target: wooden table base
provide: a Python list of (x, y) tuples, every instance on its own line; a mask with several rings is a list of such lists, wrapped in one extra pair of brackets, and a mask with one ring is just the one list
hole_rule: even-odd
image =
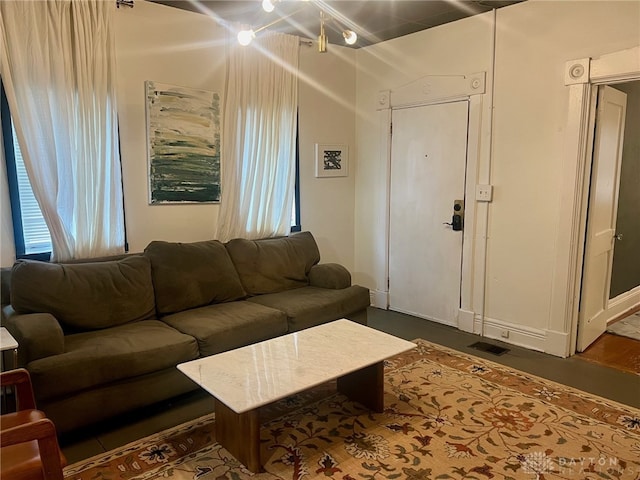
[[(228, 407), (221, 402), (216, 400), (215, 407), (215, 428), (217, 442), (242, 463), (253, 473), (258, 473), (262, 471), (262, 465), (260, 459), (260, 431), (259, 410), (255, 409), (239, 414)], [(337, 379), (338, 391), (351, 399), (360, 403), (375, 412), (382, 412), (384, 407), (384, 392), (383, 361), (343, 376)]]
[(384, 408), (384, 365), (382, 361), (338, 378), (337, 383), (338, 391), (353, 400), (360, 403), (375, 412), (381, 413)]
[(252, 473), (259, 473), (261, 470), (260, 453), (260, 434), (259, 411), (255, 409), (239, 414), (228, 407), (221, 402), (216, 400), (215, 407), (215, 425), (216, 439), (219, 444), (230, 452), (233, 456), (247, 467)]

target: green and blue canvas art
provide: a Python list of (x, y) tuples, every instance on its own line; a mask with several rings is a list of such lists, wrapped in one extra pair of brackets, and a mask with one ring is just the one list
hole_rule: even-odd
[(150, 204), (216, 202), (220, 202), (220, 117), (219, 94), (208, 91), (164, 84), (152, 81), (145, 81), (146, 99), (149, 168)]

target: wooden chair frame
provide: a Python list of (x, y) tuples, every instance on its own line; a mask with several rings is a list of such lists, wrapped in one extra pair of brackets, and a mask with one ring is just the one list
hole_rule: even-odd
[[(42, 466), (42, 478), (46, 480), (64, 480), (62, 470), (65, 460), (61, 454), (57, 439), (56, 430), (52, 421), (46, 418), (40, 418), (34, 421), (29, 421), (6, 428), (1, 427), (3, 417), (22, 413), (26, 413), (25, 418), (31, 413), (45, 415), (37, 410), (29, 373), (26, 369), (18, 369), (0, 373), (0, 386), (4, 388), (10, 386), (15, 388), (17, 412), (0, 416), (0, 448), (37, 441), (40, 459)], [(5, 471), (1, 476), (5, 479)]]

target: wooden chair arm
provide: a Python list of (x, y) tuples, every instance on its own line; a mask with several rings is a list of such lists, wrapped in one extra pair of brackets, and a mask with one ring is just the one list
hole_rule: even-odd
[(47, 419), (42, 419), (37, 421), (20, 425), (10, 428), (2, 430), (0, 437), (0, 448), (36, 440), (38, 444), (39, 451), (46, 479), (55, 480), (63, 480), (62, 468), (64, 463), (66, 463), (61, 455), (57, 439), (55, 427), (51, 420)]
[(4, 447), (26, 442), (45, 439), (51, 437), (56, 438), (56, 434), (55, 427), (50, 419), (44, 418), (36, 421), (22, 424), (9, 428), (1, 430), (0, 441), (0, 447)]
[(36, 404), (29, 373), (26, 369), (21, 368), (0, 373), (0, 385), (3, 387), (14, 386), (16, 390), (17, 410), (36, 409)]

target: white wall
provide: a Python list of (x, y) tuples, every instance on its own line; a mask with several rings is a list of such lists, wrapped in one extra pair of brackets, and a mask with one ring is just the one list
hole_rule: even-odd
[(219, 206), (215, 204), (149, 205), (147, 145), (144, 80), (215, 91), (223, 96), (225, 75), (226, 31), (208, 16), (143, 1), (136, 3), (134, 8), (118, 8), (115, 15), (115, 32), (118, 74), (118, 103), (127, 234), (130, 252), (142, 251), (151, 240), (159, 240), (187, 242), (210, 239), (214, 236)]
[[(301, 45), (300, 60), (301, 79), (299, 85), (299, 116), (301, 219), (302, 229), (313, 232), (320, 249), (322, 262), (339, 262), (352, 271), (354, 264), (354, 226), (355, 204), (354, 187), (358, 169), (356, 160), (355, 127), (355, 50), (330, 44), (326, 53), (319, 53), (316, 46)], [(350, 161), (348, 177), (315, 178), (315, 143), (324, 144), (347, 145)]]
[[(220, 93), (222, 106), (226, 71), (226, 57), (227, 31), (208, 16), (144, 1), (136, 1), (135, 7), (115, 9), (115, 41), (118, 71), (118, 101), (127, 234), (130, 252), (142, 251), (151, 240), (162, 240), (188, 242), (214, 238), (219, 208), (217, 204), (148, 205), (148, 176), (144, 80), (210, 90)], [(339, 262), (351, 269), (354, 262), (353, 243), (355, 158), (353, 151), (350, 177), (331, 179), (315, 179), (313, 145), (318, 142), (346, 144), (353, 149), (355, 142), (355, 121), (353, 109), (355, 94), (354, 50), (331, 45), (327, 54), (319, 54), (316, 49), (302, 45), (300, 56), (300, 102), (301, 198), (302, 228), (314, 232), (324, 262)], [(4, 165), (0, 171), (0, 221), (3, 227), (0, 242), (0, 265), (7, 266), (13, 265), (15, 254), (5, 172)]]
[[(484, 305), (484, 312), (485, 332), (490, 337), (486, 324), (517, 333), (518, 343), (546, 351), (547, 331), (563, 324), (562, 319), (551, 318), (552, 281), (555, 268), (558, 228), (565, 214), (560, 208), (564, 153), (564, 129), (567, 116), (568, 94), (563, 82), (565, 62), (572, 59), (597, 56), (637, 45), (640, 40), (640, 2), (585, 1), (529, 1), (497, 10), (493, 123), (491, 141), (490, 180), (494, 187), (494, 199), (489, 205)], [(377, 194), (386, 187), (384, 169), (376, 152), (375, 93), (410, 81), (427, 74), (463, 73), (490, 69), (491, 47), (490, 13), (452, 23), (361, 50), (357, 53), (358, 158), (361, 168), (356, 187), (356, 269), (363, 273), (356, 279), (372, 289), (381, 289), (379, 266), (381, 235), (381, 215), (385, 207)], [(489, 76), (486, 97), (491, 94), (492, 80)]]
[(384, 223), (387, 210), (385, 195), (387, 188), (387, 171), (386, 159), (381, 149), (381, 135), (378, 124), (378, 92), (403, 86), (426, 75), (461, 75), (484, 71), (491, 78), (491, 58), (492, 14), (483, 14), (358, 50), (357, 55), (356, 105), (357, 109), (356, 133), (357, 137), (358, 175), (356, 181), (356, 222), (355, 226), (356, 276), (355, 281), (375, 291), (387, 291), (383, 262), (385, 251), (386, 232)]
[(528, 1), (511, 7), (498, 10), (493, 137), (493, 152), (491, 160), (491, 174), (494, 187), (494, 201), (491, 205), (487, 261), (486, 314), (488, 318), (526, 326), (543, 334), (563, 320), (551, 318), (552, 277), (554, 273), (559, 225), (570, 213), (560, 211), (564, 153), (564, 137), (568, 108), (568, 89), (563, 82), (565, 62), (573, 59), (598, 56), (637, 45), (640, 40), (640, 2), (584, 1)]

